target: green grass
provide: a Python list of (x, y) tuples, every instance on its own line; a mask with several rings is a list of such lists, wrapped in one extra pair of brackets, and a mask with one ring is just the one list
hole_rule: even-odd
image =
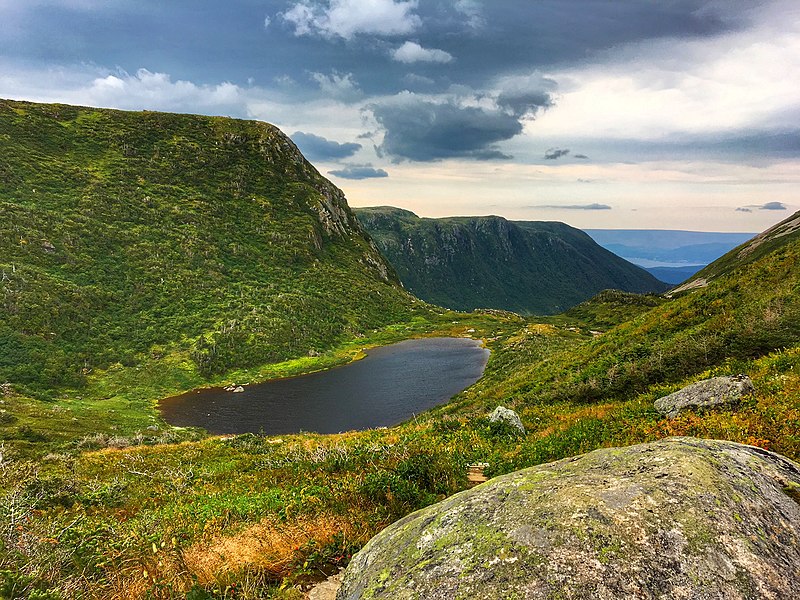
[[(276, 596), (292, 586), (330, 572), (376, 532), (407, 513), (465, 488), (468, 463), (487, 462), (490, 476), (608, 446), (632, 444), (671, 435), (697, 435), (757, 444), (796, 459), (800, 454), (800, 350), (799, 346), (741, 364), (756, 382), (757, 396), (738, 409), (690, 413), (670, 422), (652, 408), (654, 398), (685, 383), (659, 385), (629, 399), (611, 399), (600, 404), (565, 401), (527, 406), (521, 412), (528, 434), (523, 437), (490, 426), (482, 406), (469, 406), (470, 391), (454, 403), (397, 428), (326, 436), (307, 434), (267, 438), (249, 434), (189, 442), (53, 454), (35, 463), (7, 454), (3, 462), (5, 511), (0, 522), (7, 524), (11, 507), (25, 518), (22, 530), (4, 529), (0, 568), (37, 577), (24, 589), (60, 590), (64, 597), (181, 597), (194, 586), (219, 598)], [(541, 340), (533, 339), (496, 342), (489, 377), (521, 351), (520, 343), (539, 354)], [(582, 343), (578, 337), (568, 337), (563, 343)]]
[(199, 116), (128, 112), (0, 101), (0, 378), (40, 397), (65, 388), (84, 386), (96, 371), (140, 366), (155, 356), (187, 357), (201, 375), (211, 378), (226, 372), (322, 352), (348, 340), (395, 323), (426, 317), (431, 310), (401, 289), (391, 269), (371, 245), (338, 189), (321, 177), (283, 134), (269, 124)]
[[(545, 322), (498, 311), (462, 315), (417, 302), (398, 286), (331, 187), (270, 126), (188, 116), (126, 113), (0, 101), (0, 239), (3, 304), (0, 339), (0, 398), (0, 598), (226, 598), (300, 598), (299, 586), (336, 570), (375, 533), (402, 516), (467, 487), (467, 465), (486, 461), (491, 476), (607, 446), (632, 444), (677, 434), (721, 438), (762, 446), (797, 460), (800, 453), (800, 242), (788, 234), (748, 261), (732, 262), (705, 287), (668, 300), (609, 292)], [(492, 353), (483, 379), (448, 403), (398, 427), (335, 435), (237, 436), (209, 437), (199, 431), (169, 428), (153, 409), (158, 398), (194, 387), (298, 374), (356, 360), (364, 347), (425, 335), (468, 335), (485, 339)], [(740, 373), (752, 376), (757, 393), (738, 408), (689, 413), (669, 421), (652, 408), (654, 399), (707, 376)], [(489, 423), (487, 416), (498, 403), (517, 409), (528, 432), (523, 436)], [(317, 212), (327, 202), (343, 228), (344, 234)]]

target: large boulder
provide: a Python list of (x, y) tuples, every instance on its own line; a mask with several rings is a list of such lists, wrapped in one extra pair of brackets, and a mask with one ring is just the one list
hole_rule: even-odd
[(657, 399), (654, 404), (655, 408), (661, 413), (671, 418), (676, 418), (683, 410), (698, 408), (704, 409), (719, 406), (736, 406), (743, 397), (754, 393), (755, 389), (750, 378), (744, 375), (717, 377), (696, 382), (672, 394)]
[(800, 464), (759, 448), (722, 441), (673, 438), (625, 448), (605, 449), (502, 476), (403, 518), (372, 539), (353, 559), (345, 573), (337, 600), (372, 599), (376, 600), (480, 598), (493, 599), (607, 599), (632, 598), (745, 600), (800, 598)]

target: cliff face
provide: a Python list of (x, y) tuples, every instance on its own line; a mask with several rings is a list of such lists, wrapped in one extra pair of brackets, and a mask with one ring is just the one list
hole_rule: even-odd
[(0, 314), (0, 380), (46, 387), (79, 384), (86, 373), (116, 363), (133, 366), (147, 353), (188, 352), (201, 370), (210, 373), (297, 356), (328, 346), (341, 336), (387, 323), (409, 312), (410, 299), (349, 208), (341, 191), (319, 174), (285, 135), (267, 123), (209, 117), (35, 104), (0, 100), (0, 292), (4, 309)]
[(406, 288), (424, 300), (454, 309), (496, 308), (525, 313), (551, 314), (563, 311), (604, 289), (615, 288), (631, 292), (663, 291), (666, 286), (641, 269), (603, 249), (582, 232), (561, 223), (537, 222), (512, 222), (500, 217), (464, 217), (440, 219), (422, 219), (407, 211), (388, 207), (356, 208), (356, 214), (396, 271)]
[(376, 536), (353, 558), (337, 596), (339, 600), (398, 598), (563, 598), (580, 599), (653, 598), (792, 598), (800, 596), (800, 465), (767, 451), (730, 442), (673, 438), (626, 448), (606, 449), (505, 475), (403, 518)]

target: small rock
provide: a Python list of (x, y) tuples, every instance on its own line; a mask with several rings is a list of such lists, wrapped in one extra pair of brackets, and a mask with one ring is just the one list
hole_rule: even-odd
[(240, 393), (245, 391), (243, 386), (239, 385), (240, 386), (236, 386), (232, 391), (235, 393)]
[(50, 242), (45, 240), (42, 244), (42, 248), (45, 252), (50, 253), (54, 253), (56, 249), (54, 245)]
[(520, 431), (524, 436), (526, 432), (520, 418), (516, 412), (502, 406), (498, 406), (491, 414), (489, 418), (491, 423), (496, 423), (500, 422), (509, 424)]
[(309, 592), (308, 596), (309, 600), (334, 600), (338, 591), (341, 586), (341, 573), (336, 573), (312, 588)]
[(146, 427), (146, 430), (150, 431), (154, 431), (154, 432), (159, 430), (159, 427), (156, 425), (151, 425)]
[(694, 383), (672, 394), (657, 399), (654, 404), (655, 408), (661, 413), (670, 418), (675, 418), (684, 410), (694, 408), (706, 408), (723, 405), (728, 406), (735, 406), (743, 397), (756, 392), (749, 377), (743, 375), (712, 378)]

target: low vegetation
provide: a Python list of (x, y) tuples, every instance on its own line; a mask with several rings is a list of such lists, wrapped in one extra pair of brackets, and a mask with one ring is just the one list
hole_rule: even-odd
[[(678, 434), (711, 437), (752, 444), (800, 459), (800, 243), (791, 234), (768, 240), (770, 250), (743, 261), (730, 260), (706, 286), (669, 298), (606, 292), (562, 315), (531, 319), (496, 310), (463, 315), (430, 306), (406, 294), (356, 224), (342, 233), (338, 226), (352, 218), (331, 188), (270, 127), (203, 118), (120, 113), (2, 101), (0, 105), (0, 212), (3, 309), (0, 325), (0, 599), (201, 599), (302, 598), (302, 587), (338, 569), (370, 536), (400, 517), (467, 487), (468, 464), (485, 463), (488, 477), (607, 446), (626, 445)], [(470, 335), (485, 340), (492, 353), (483, 379), (447, 404), (398, 427), (325, 436), (316, 434), (208, 436), (202, 431), (172, 428), (158, 418), (156, 399), (198, 386), (248, 381), (318, 370), (358, 358), (365, 347), (422, 335)], [(749, 374), (757, 391), (739, 407), (664, 418), (652, 407), (655, 399), (712, 374)], [(488, 413), (500, 403), (518, 411), (528, 433), (488, 421)], [(174, 173), (193, 168), (194, 182), (177, 190)], [(248, 208), (252, 201), (271, 216), (260, 222)], [(117, 227), (108, 226), (110, 213), (128, 215)], [(195, 165), (185, 157), (197, 152), (206, 161)], [(282, 230), (294, 236), (279, 244)]]
[[(298, 597), (300, 587), (335, 570), (374, 533), (405, 514), (467, 487), (467, 465), (485, 461), (490, 476), (608, 446), (626, 445), (678, 434), (717, 438), (756, 445), (800, 459), (800, 350), (790, 291), (798, 288), (794, 265), (800, 244), (790, 244), (784, 250), (717, 279), (710, 287), (670, 301), (658, 301), (648, 311), (597, 336), (589, 333), (578, 321), (553, 324), (515, 321), (510, 315), (475, 316), (470, 324), (494, 351), (484, 378), (450, 403), (398, 428), (324, 436), (310, 434), (264, 437), (250, 434), (165, 444), (154, 434), (137, 445), (106, 438), (82, 440), (82, 447), (67, 447), (35, 463), (6, 448), (2, 464), (4, 483), (2, 559), (6, 589), (19, 589), (18, 597), (219, 598)], [(653, 409), (653, 400), (692, 381), (714, 375), (740, 372), (752, 376), (757, 393), (738, 408), (686, 414), (670, 421)], [(501, 403), (520, 411), (527, 435), (488, 422), (488, 410)], [(581, 319), (608, 318), (610, 297), (583, 306)], [(753, 336), (756, 316), (780, 303), (782, 314), (761, 324), (761, 334)], [(614, 352), (625, 387), (604, 371), (607, 352)], [(719, 337), (740, 342), (701, 356), (695, 348), (711, 348)], [(663, 370), (651, 371), (656, 356), (661, 356)], [(585, 372), (596, 374), (589, 388)]]

